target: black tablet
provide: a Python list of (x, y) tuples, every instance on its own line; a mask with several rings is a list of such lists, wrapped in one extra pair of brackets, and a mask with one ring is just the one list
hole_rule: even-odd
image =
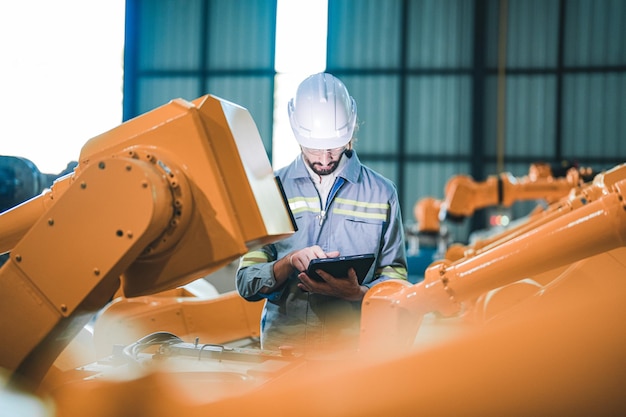
[(354, 268), (357, 275), (359, 284), (363, 281), (375, 259), (375, 254), (361, 254), (363, 255), (342, 256), (334, 258), (320, 258), (311, 260), (306, 273), (311, 278), (318, 281), (324, 281), (315, 271), (318, 270), (322, 270), (337, 278), (347, 277), (349, 268)]

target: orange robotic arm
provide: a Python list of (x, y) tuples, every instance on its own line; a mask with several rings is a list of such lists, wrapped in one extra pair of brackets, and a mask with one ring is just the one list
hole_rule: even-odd
[(467, 175), (456, 175), (446, 183), (444, 200), (440, 200), (430, 197), (421, 198), (414, 206), (413, 211), (419, 233), (437, 233), (440, 229), (440, 221), (447, 220), (458, 221), (473, 215), (476, 210), (487, 207), (499, 205), (510, 206), (516, 201), (542, 199), (551, 204), (582, 185), (583, 180), (591, 178), (591, 170), (587, 168), (569, 168), (565, 177), (555, 178), (549, 165), (540, 163), (530, 165), (528, 176), (520, 178), (513, 177), (508, 173), (488, 177), (484, 182), (477, 182)]
[(417, 222), (418, 230), (419, 232), (428, 233), (438, 233), (440, 230), (440, 221), (439, 217), (441, 206), (441, 201), (430, 197), (426, 197), (417, 202), (414, 207), (414, 216)]
[(471, 216), (476, 210), (491, 206), (502, 205), (506, 207), (511, 206), (515, 201), (542, 199), (551, 203), (566, 195), (572, 190), (581, 185), (581, 171), (575, 168), (568, 170), (566, 177), (557, 178), (553, 177), (551, 170), (546, 164), (532, 164), (527, 176), (518, 179), (507, 173), (503, 173), (497, 176), (490, 176), (483, 182), (475, 182), (472, 178), (462, 175), (454, 177), (445, 185), (445, 199), (442, 205), (443, 217), (454, 220)]
[(454, 262), (448, 260), (434, 263), (425, 271), (425, 280), (415, 285), (394, 281), (389, 281), (375, 286), (367, 294), (363, 301), (362, 336), (361, 345), (365, 351), (387, 349), (391, 346), (406, 347), (411, 345), (420, 326), (423, 315), (432, 311), (448, 315), (459, 312), (464, 301), (472, 300), (491, 290), (564, 265), (621, 247), (626, 246), (626, 165), (621, 165), (605, 173), (597, 175), (591, 185), (585, 188), (567, 205), (561, 204), (541, 221), (512, 238), (506, 239), (471, 257), (467, 257)]
[(244, 108), (208, 95), (191, 102), (177, 99), (86, 142), (74, 173), (57, 180), (50, 190), (0, 215), (0, 252), (10, 252), (10, 257), (0, 270), (0, 330), (5, 341), (0, 348), (0, 367), (35, 382), (41, 378), (61, 351), (93, 315), (109, 301), (121, 284), (127, 297), (151, 294), (181, 286), (224, 266), (256, 246), (283, 238), (295, 231), (292, 219), (263, 148), (253, 120)]

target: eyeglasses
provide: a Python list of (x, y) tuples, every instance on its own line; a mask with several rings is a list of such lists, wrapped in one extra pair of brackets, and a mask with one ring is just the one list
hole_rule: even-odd
[(329, 155), (333, 157), (334, 158), (339, 157), (346, 149), (345, 145), (342, 147), (330, 149), (312, 149), (304, 147), (302, 147), (302, 150), (306, 153), (312, 156), (317, 156), (317, 157), (325, 155)]

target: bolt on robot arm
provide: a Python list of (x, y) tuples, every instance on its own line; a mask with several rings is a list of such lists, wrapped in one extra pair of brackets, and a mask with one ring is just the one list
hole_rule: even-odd
[(73, 173), (57, 180), (48, 191), (0, 215), (0, 253), (10, 252), (10, 257), (0, 270), (0, 329), (4, 339), (0, 352), (0, 367), (34, 382), (40, 379), (61, 351), (95, 313), (109, 301), (121, 284), (127, 297), (151, 294), (183, 285), (226, 265), (256, 246), (283, 238), (294, 232), (292, 217), (265, 153), (255, 124), (246, 109), (207, 94), (191, 102), (178, 99), (125, 123), (87, 142), (81, 150), (79, 162)]

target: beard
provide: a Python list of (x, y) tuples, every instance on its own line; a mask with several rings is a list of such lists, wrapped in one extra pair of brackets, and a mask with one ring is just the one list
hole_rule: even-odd
[(334, 172), (337, 168), (341, 157), (337, 160), (330, 161), (327, 165), (323, 165), (319, 162), (312, 162), (307, 158), (305, 158), (308, 165), (311, 169), (315, 173), (320, 176), (328, 175)]

